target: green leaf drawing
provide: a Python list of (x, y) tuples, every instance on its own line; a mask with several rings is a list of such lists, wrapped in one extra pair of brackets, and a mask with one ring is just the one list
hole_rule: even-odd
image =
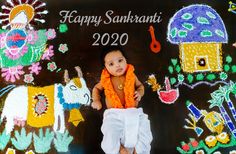
[(178, 62), (178, 60), (176, 59), (171, 59), (171, 61), (174, 67)]
[(236, 94), (236, 84), (234, 82), (230, 81), (230, 87), (231, 91), (235, 96)]
[(52, 141), (54, 137), (54, 133), (53, 132), (49, 132), (49, 130), (47, 127), (46, 131), (45, 136), (43, 136), (43, 132), (42, 127), (39, 131), (39, 136), (37, 136), (34, 132), (33, 136), (34, 142), (35, 151), (38, 153), (46, 153), (50, 150)]
[(178, 64), (175, 68), (175, 69), (177, 72), (178, 74), (181, 70), (181, 68)]
[(232, 61), (232, 58), (229, 54), (227, 57), (226, 55), (226, 61), (229, 65)]
[(171, 85), (175, 84), (177, 82), (176, 78), (172, 77), (171, 79), (170, 77), (170, 81)]
[(232, 73), (235, 73), (236, 71), (236, 65), (234, 65), (230, 68), (232, 69)]
[(183, 82), (184, 80), (184, 75), (182, 74), (178, 74), (178, 80), (179, 82)]
[(68, 31), (68, 27), (67, 24), (61, 24), (60, 23), (59, 28), (60, 33), (64, 33)]
[(221, 80), (225, 80), (229, 77), (228, 76), (225, 72), (221, 72), (220, 74), (220, 78)]
[(224, 67), (224, 71), (228, 72), (230, 70), (230, 66), (227, 64), (225, 64)]
[(55, 147), (58, 153), (59, 152), (67, 152), (68, 150), (69, 144), (72, 142), (73, 138), (73, 137), (69, 135), (68, 131), (67, 129), (65, 133), (66, 134), (57, 132), (56, 134), (56, 138), (54, 138), (54, 141)]
[(211, 81), (215, 79), (216, 78), (215, 74), (208, 74), (206, 78)]
[(199, 74), (197, 74), (196, 79), (196, 80), (200, 81), (204, 79), (204, 75), (201, 73)]
[(170, 66), (168, 68), (169, 73), (172, 74), (173, 74), (174, 69), (172, 68), (174, 67)]
[(192, 83), (194, 78), (192, 74), (188, 74), (187, 79), (189, 82), (190, 83)]
[(8, 134), (7, 136), (6, 131), (5, 129), (2, 133), (1, 135), (0, 133), (0, 150), (4, 150), (10, 139), (10, 134)]
[(236, 140), (233, 135), (231, 135), (230, 142), (226, 143), (227, 144), (218, 142), (215, 147), (209, 147), (206, 145), (204, 140), (200, 140), (198, 146), (194, 147), (190, 144), (189, 145), (190, 149), (188, 151), (184, 151), (181, 147), (178, 147), (176, 148), (179, 153), (184, 154), (189, 154), (198, 153), (195, 151), (199, 150), (203, 150), (206, 152), (204, 153), (211, 154), (215, 151), (219, 149), (227, 148), (232, 147), (234, 147), (236, 144)]
[(31, 143), (32, 139), (32, 133), (29, 133), (27, 136), (25, 128), (23, 128), (21, 129), (21, 133), (20, 135), (18, 131), (16, 131), (14, 132), (15, 136), (15, 138), (11, 138), (11, 141), (13, 145), (14, 145), (16, 149), (21, 150), (26, 150)]
[(218, 107), (222, 106), (222, 104), (224, 101), (225, 97), (224, 96), (224, 92), (223, 94), (222, 90), (219, 89), (210, 94), (212, 98), (212, 99), (208, 101), (211, 105), (210, 104), (209, 108), (212, 108), (216, 106)]

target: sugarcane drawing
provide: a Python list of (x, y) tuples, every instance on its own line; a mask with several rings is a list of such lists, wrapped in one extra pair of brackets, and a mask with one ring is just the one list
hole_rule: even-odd
[(210, 104), (209, 108), (212, 108), (216, 106), (218, 107), (220, 111), (222, 116), (223, 116), (225, 123), (229, 129), (232, 134), (236, 137), (236, 129), (234, 124), (232, 120), (229, 115), (225, 109), (225, 106), (224, 108), (223, 104), (225, 101), (233, 116), (235, 122), (236, 120), (236, 113), (235, 108), (230, 98), (230, 93), (236, 94), (236, 87), (235, 83), (231, 82), (229, 83), (231, 84), (222, 87), (218, 87), (220, 88), (212, 93), (211, 94), (212, 99), (208, 101), (211, 105)]

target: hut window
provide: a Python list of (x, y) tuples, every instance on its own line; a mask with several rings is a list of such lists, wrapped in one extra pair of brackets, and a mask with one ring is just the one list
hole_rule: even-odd
[(196, 56), (198, 55), (194, 56), (195, 70), (198, 71), (205, 71), (210, 70), (208, 58), (208, 56), (201, 56), (203, 55), (199, 56)]
[(198, 65), (201, 66), (205, 66), (206, 64), (206, 60), (204, 58), (200, 58), (198, 61)]

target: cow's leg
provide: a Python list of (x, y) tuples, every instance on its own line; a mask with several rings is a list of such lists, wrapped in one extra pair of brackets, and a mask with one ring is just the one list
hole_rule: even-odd
[[(63, 107), (60, 103), (56, 101), (54, 105), (54, 116), (55, 120), (53, 128), (55, 132), (60, 131), (58, 132), (64, 133), (65, 128), (64, 113)], [(60, 120), (60, 128), (59, 125), (59, 118)]]
[(54, 119), (55, 117), (54, 121), (55, 119), (53, 129), (56, 133), (58, 131), (58, 127), (59, 123), (58, 125), (59, 121), (59, 115), (61, 110), (61, 106), (59, 102), (57, 101), (55, 101), (54, 108)]
[(62, 110), (59, 115), (60, 119), (60, 127), (59, 131), (60, 133), (64, 133), (65, 131), (65, 124), (64, 111)]
[(6, 134), (10, 134), (14, 127), (14, 122), (12, 117), (7, 117), (7, 121), (5, 126), (6, 132)]
[[(55, 133), (57, 131), (57, 128), (58, 128), (58, 115), (56, 113), (54, 114), (54, 118), (55, 118), (54, 125), (53, 125), (53, 129)], [(56, 111), (55, 111), (56, 112)]]

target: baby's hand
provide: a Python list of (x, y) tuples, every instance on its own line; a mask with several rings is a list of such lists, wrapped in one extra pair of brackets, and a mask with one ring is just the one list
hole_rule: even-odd
[(101, 101), (93, 101), (91, 105), (93, 109), (101, 110), (100, 109), (102, 108), (102, 104)]
[(236, 42), (231, 45), (235, 47), (236, 47)]
[(135, 102), (137, 103), (141, 100), (141, 96), (139, 92), (137, 91), (135, 91), (134, 96)]

